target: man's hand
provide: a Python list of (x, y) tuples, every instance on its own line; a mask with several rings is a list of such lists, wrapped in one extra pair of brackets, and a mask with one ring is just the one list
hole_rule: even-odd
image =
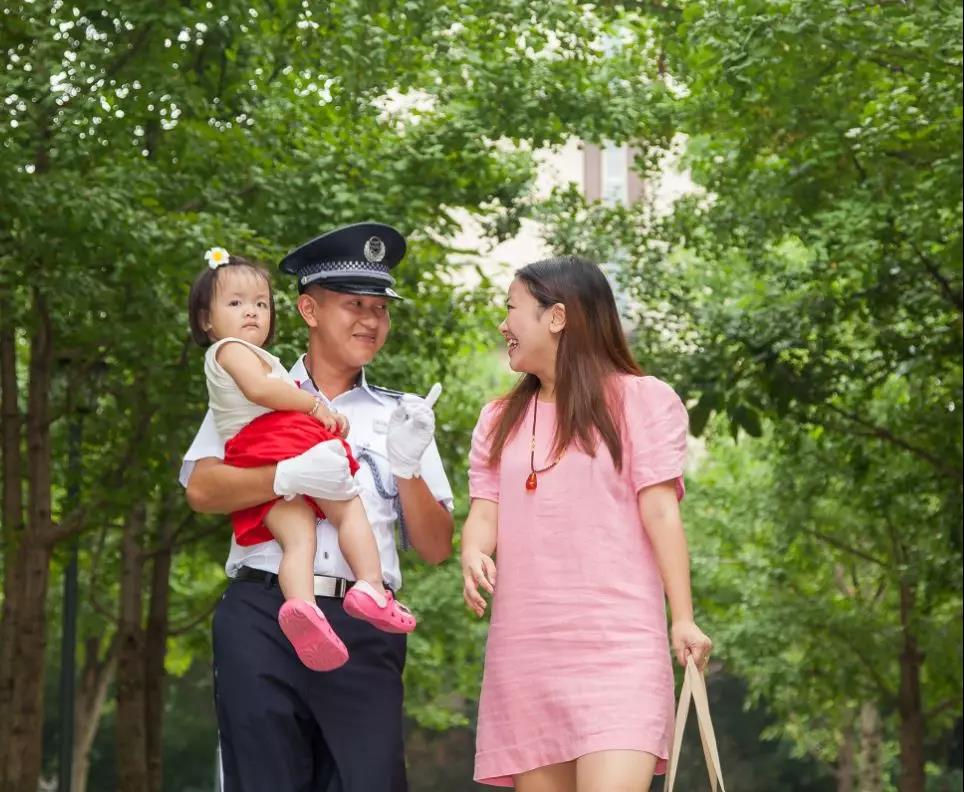
[(347, 500), (358, 494), (357, 487), (350, 471), (345, 448), (341, 440), (329, 440), (317, 444), (298, 456), (277, 463), (274, 481), (274, 492), (288, 501), (298, 495), (305, 495), (317, 498), (333, 500)]
[(416, 396), (407, 394), (401, 397), (398, 405), (390, 417), (386, 443), (391, 472), (399, 478), (409, 479), (420, 476), (420, 460), (433, 438), (435, 426), (433, 407), (442, 391), (441, 385), (436, 382), (424, 399)]

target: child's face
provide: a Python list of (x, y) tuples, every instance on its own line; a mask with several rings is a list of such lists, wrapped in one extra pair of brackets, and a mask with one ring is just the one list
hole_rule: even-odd
[(271, 303), (268, 283), (264, 277), (248, 267), (229, 266), (223, 268), (219, 273), (210, 308), (207, 330), (213, 341), (228, 337), (239, 338), (261, 347), (269, 334), (271, 315)]

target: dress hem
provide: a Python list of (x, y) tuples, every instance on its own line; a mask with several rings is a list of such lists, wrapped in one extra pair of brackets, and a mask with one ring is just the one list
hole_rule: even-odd
[(510, 748), (476, 754), (476, 769), (473, 777), (477, 783), (500, 787), (514, 787), (513, 776), (542, 767), (572, 761), (587, 754), (608, 750), (634, 750), (649, 753), (657, 757), (655, 775), (665, 775), (668, 755), (665, 747), (657, 748), (652, 741), (627, 738), (625, 729), (602, 732), (582, 737), (570, 747), (552, 746), (544, 743), (528, 744), (524, 749)]

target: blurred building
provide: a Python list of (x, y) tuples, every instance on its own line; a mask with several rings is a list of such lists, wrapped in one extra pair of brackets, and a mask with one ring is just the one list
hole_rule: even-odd
[[(660, 209), (667, 211), (676, 198), (692, 187), (687, 174), (676, 171), (674, 159), (656, 184), (647, 184), (632, 166), (637, 150), (631, 146), (586, 144), (577, 140), (572, 140), (557, 149), (536, 152), (537, 176), (534, 190), (536, 199), (546, 198), (556, 188), (575, 183), (588, 200), (627, 205), (644, 198), (652, 198)], [(464, 283), (471, 284), (477, 281), (476, 267), (501, 286), (507, 286), (515, 268), (551, 255), (551, 251), (545, 243), (539, 223), (524, 219), (519, 233), (513, 238), (497, 244), (486, 238), (480, 225), (468, 212), (460, 211), (455, 214), (462, 224), (462, 231), (453, 242), (458, 252), (452, 258), (465, 264)]]

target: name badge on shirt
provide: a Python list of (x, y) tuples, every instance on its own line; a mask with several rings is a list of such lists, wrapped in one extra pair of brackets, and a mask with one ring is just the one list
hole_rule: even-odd
[(379, 419), (376, 419), (373, 423), (373, 429), (375, 433), (380, 434), (387, 434), (388, 428), (388, 421)]

